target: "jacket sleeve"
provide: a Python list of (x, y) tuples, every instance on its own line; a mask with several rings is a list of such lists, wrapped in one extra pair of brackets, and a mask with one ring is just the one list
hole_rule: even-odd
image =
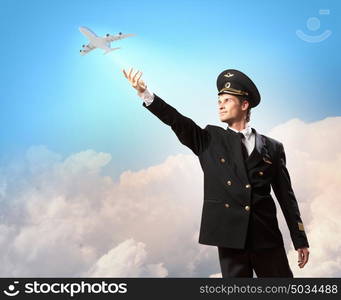
[(273, 189), (277, 199), (283, 212), (285, 219), (289, 229), (291, 237), (295, 250), (299, 248), (305, 247), (309, 247), (309, 245), (300, 214), (297, 201), (294, 194), (292, 187), (290, 178), (289, 173), (286, 166), (286, 157), (283, 145), (281, 142), (279, 145), (279, 150), (276, 168), (277, 168), (274, 178), (271, 183)]
[(143, 101), (143, 106), (145, 107), (157, 117), (164, 123), (170, 126), (182, 144), (188, 147), (192, 150), (194, 154), (198, 155), (204, 151), (208, 146), (210, 142), (211, 138), (207, 128), (203, 129), (197, 125), (194, 121), (187, 117), (182, 115), (174, 108), (161, 99), (161, 98), (154, 94), (154, 99), (152, 103), (147, 106)]

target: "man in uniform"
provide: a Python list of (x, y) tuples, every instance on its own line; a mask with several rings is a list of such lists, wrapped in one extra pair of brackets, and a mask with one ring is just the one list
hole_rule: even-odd
[(260, 103), (260, 95), (256, 86), (248, 76), (238, 70), (230, 69), (221, 72), (217, 79), (219, 120), (228, 124), (227, 129), (209, 124), (203, 129), (192, 120), (180, 113), (155, 94), (151, 93), (141, 78), (143, 72), (134, 73), (132, 68), (127, 72), (123, 70), (124, 75), (138, 92), (139, 96), (144, 100), (143, 106), (171, 128), (177, 136), (181, 143), (190, 148), (199, 159), (204, 176), (204, 196), (199, 238), (199, 243), (217, 246), (221, 270), (223, 278), (232, 277), (253, 277), (253, 270), (260, 277), (293, 277), (287, 258), (281, 233), (278, 226), (275, 203), (270, 193), (272, 187), (285, 218), (295, 250), (298, 252), (298, 266), (303, 269), (309, 258), (309, 246), (296, 199), (291, 184), (290, 176), (286, 167), (286, 156), (282, 143), (259, 133), (248, 125), (251, 109)]

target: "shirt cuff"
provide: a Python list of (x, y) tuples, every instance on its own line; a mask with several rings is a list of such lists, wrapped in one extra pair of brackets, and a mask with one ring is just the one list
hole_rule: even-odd
[(144, 92), (140, 93), (140, 92), (137, 93), (140, 98), (142, 98), (146, 105), (147, 106), (151, 104), (153, 102), (154, 98), (154, 94), (151, 92), (146, 88)]

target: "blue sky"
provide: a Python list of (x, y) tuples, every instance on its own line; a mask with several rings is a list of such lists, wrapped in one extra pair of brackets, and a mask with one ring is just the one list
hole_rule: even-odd
[[(122, 76), (120, 69), (132, 67), (140, 69), (144, 72), (144, 78), (149, 88), (182, 113), (196, 121), (200, 126), (211, 124), (227, 127), (218, 120), (216, 101), (216, 77), (223, 70), (229, 68), (239, 69), (249, 75), (257, 85), (263, 98), (260, 105), (252, 111), (250, 125), (265, 134), (273, 127), (295, 117), (307, 122), (313, 122), (327, 117), (341, 115), (339, 88), (341, 84), (340, 73), (340, 11), (341, 5), (339, 1), (284, 1), (280, 3), (272, 1), (135, 1), (30, 1), (0, 0), (0, 29), (2, 40), (0, 55), (1, 104), (0, 117), (1, 134), (0, 163), (5, 165), (8, 160), (21, 155), (32, 145), (43, 145), (64, 156), (88, 149), (112, 154), (112, 161), (106, 170), (107, 174), (116, 177), (125, 169), (135, 170), (159, 163), (172, 154), (192, 152), (178, 142), (173, 132), (142, 106), (142, 101)], [(137, 36), (114, 43), (112, 47), (121, 46), (120, 50), (104, 55), (98, 49), (85, 56), (79, 56), (79, 47), (87, 41), (78, 30), (78, 26), (87, 26), (100, 35), (120, 32), (137, 34)], [(294, 33), (299, 29), (313, 37), (331, 29), (332, 35), (320, 43), (309, 43), (302, 40)], [(314, 31), (306, 27), (310, 17), (320, 20), (320, 27)], [(328, 9), (330, 14), (319, 14), (319, 9)]]

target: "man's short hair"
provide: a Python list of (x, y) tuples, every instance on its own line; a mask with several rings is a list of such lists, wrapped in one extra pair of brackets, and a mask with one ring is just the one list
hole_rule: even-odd
[(246, 113), (246, 122), (249, 122), (250, 121), (251, 111), (251, 104), (248, 100), (248, 99), (242, 96), (238, 96), (240, 95), (236, 96), (238, 99), (240, 103), (241, 104), (242, 104), (244, 100), (248, 101), (249, 105)]

